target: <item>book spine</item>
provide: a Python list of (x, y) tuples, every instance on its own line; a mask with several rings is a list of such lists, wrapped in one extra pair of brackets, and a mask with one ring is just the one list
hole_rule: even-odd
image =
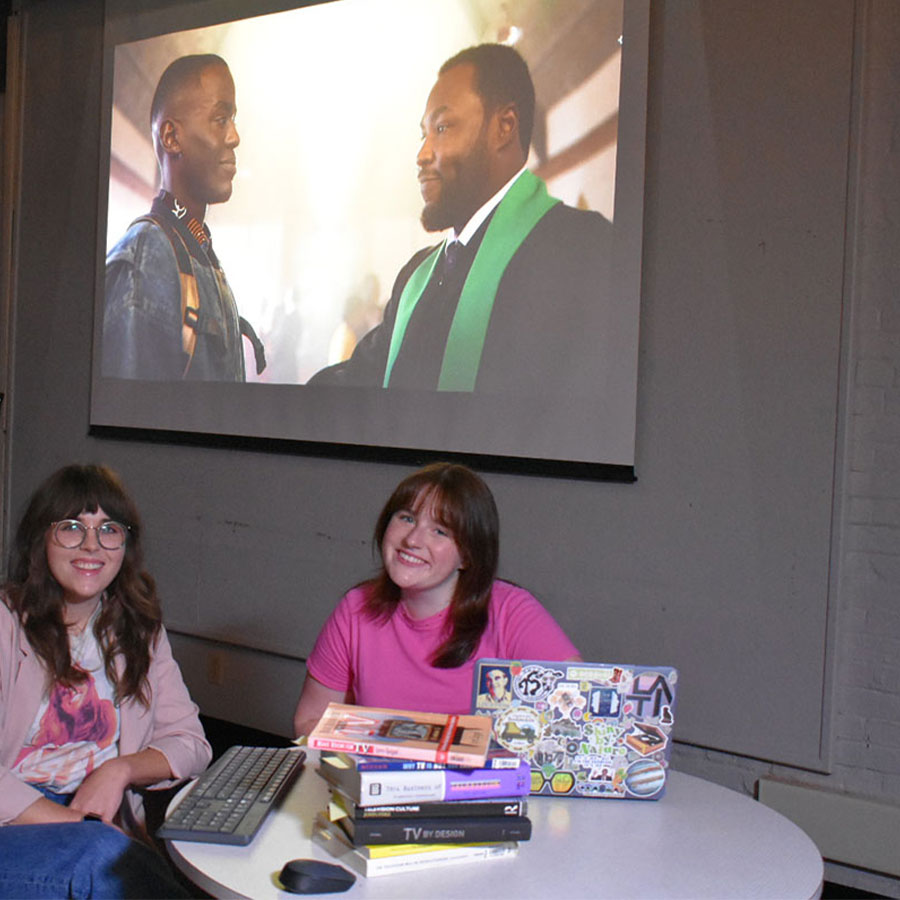
[(527, 814), (527, 800), (523, 798), (507, 798), (500, 800), (468, 801), (437, 801), (419, 804), (407, 804), (388, 806), (361, 807), (354, 804), (351, 810), (352, 817), (356, 819), (400, 819), (463, 817), (470, 816), (508, 817), (523, 816)]
[(359, 806), (383, 805), (414, 802), (515, 797), (527, 795), (530, 789), (530, 771), (527, 764), (517, 770), (472, 770), (472, 772), (460, 773), (453, 770), (435, 770), (419, 772), (379, 772), (359, 773), (359, 787), (358, 796), (350, 794)]
[(521, 796), (527, 795), (530, 791), (531, 783), (531, 773), (529, 765), (523, 762), (516, 770), (501, 769), (497, 770), (474, 770), (470, 772), (460, 772), (453, 770), (445, 770), (445, 795), (443, 799), (450, 800)]
[(442, 751), (437, 760), (451, 766), (468, 767), (483, 767), (485, 760), (485, 753), (480, 753), (463, 751), (458, 749), (445, 751)]
[(372, 858), (366, 856), (364, 851), (354, 849), (346, 836), (337, 825), (317, 818), (313, 832), (313, 840), (322, 846), (341, 863), (368, 877), (384, 874), (447, 865), (453, 863), (484, 859), (493, 859), (514, 856), (518, 853), (518, 843), (506, 842), (493, 844), (449, 846), (426, 850), (421, 844), (415, 850), (410, 845), (410, 852), (399, 855), (389, 854)]
[(360, 745), (359, 742), (345, 739), (338, 739), (321, 736), (316, 736), (311, 734), (308, 738), (308, 746), (316, 749), (350, 752), (363, 752), (358, 749)]
[(517, 841), (529, 841), (531, 834), (531, 821), (525, 817), (499, 817), (487, 819), (457, 817), (448, 819), (340, 820), (350, 832), (354, 845), (376, 844), (443, 843), (463, 843)]
[(459, 749), (445, 750), (429, 747), (416, 747), (407, 742), (394, 744), (390, 743), (382, 743), (372, 738), (357, 740), (346, 738), (337, 738), (311, 734), (308, 739), (308, 746), (322, 750), (339, 751), (370, 756), (379, 756), (417, 761), (438, 762), (448, 765), (463, 767), (482, 767), (485, 761), (485, 753), (471, 752)]
[[(477, 860), (496, 859), (517, 855), (518, 846), (514, 843), (477, 847), (462, 847), (428, 853), (420, 853), (403, 856), (368, 859), (360, 858), (358, 869), (355, 863), (350, 863), (359, 871), (368, 877), (444, 866)], [(343, 857), (341, 862), (350, 862), (349, 857)]]
[(530, 790), (530, 768), (523, 762), (517, 770), (474, 770), (460, 771), (451, 769), (414, 771), (357, 772), (332, 766), (322, 760), (317, 770), (327, 781), (341, 789), (359, 806), (380, 806), (450, 800), (462, 800), (519, 797), (527, 795)]
[[(359, 757), (353, 759), (351, 764), (360, 772), (367, 771), (410, 771), (447, 768), (447, 764), (432, 761), (400, 759), (392, 759)], [(517, 769), (521, 763), (521, 759), (516, 756), (493, 756), (489, 755), (481, 768), (490, 769)]]

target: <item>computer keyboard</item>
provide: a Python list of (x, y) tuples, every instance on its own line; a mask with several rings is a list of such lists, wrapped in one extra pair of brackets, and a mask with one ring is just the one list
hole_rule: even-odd
[(306, 754), (298, 748), (277, 748), (233, 746), (195, 781), (190, 791), (167, 817), (157, 833), (159, 838), (240, 845), (249, 844), (267, 816), (302, 769)]

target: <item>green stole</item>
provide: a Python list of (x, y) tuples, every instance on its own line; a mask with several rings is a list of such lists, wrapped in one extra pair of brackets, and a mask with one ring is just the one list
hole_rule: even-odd
[[(514, 183), (500, 202), (488, 226), (464, 284), (447, 338), (438, 384), (439, 391), (472, 391), (475, 384), (487, 329), (499, 283), (509, 262), (533, 228), (548, 210), (560, 201), (549, 196), (544, 182), (527, 169)], [(390, 344), (383, 385), (388, 388), (392, 369), (400, 349), (410, 318), (430, 279), (443, 248), (443, 243), (424, 259), (407, 281), (400, 298)]]

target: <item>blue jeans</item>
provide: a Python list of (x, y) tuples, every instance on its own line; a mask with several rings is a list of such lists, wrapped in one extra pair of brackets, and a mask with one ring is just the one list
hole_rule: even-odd
[(184, 898), (190, 896), (176, 881), (165, 860), (149, 847), (130, 838), (116, 829), (100, 821), (31, 825), (12, 825), (0, 827), (0, 898)]

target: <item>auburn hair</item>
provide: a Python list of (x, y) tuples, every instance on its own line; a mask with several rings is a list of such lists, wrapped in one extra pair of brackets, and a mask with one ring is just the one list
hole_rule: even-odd
[[(494, 499), (486, 483), (473, 471), (459, 464), (433, 463), (405, 478), (396, 488), (380, 513), (374, 530), (374, 543), (380, 554), (384, 536), (392, 517), (401, 509), (416, 512), (424, 508), (452, 534), (463, 562), (450, 604), (449, 634), (432, 659), (432, 665), (439, 668), (456, 668), (472, 656), (488, 623), (488, 607), (499, 558), (499, 517)], [(392, 582), (383, 565), (379, 574), (364, 584), (366, 591), (365, 611), (374, 619), (386, 620), (393, 614), (401, 598), (400, 588)]]

